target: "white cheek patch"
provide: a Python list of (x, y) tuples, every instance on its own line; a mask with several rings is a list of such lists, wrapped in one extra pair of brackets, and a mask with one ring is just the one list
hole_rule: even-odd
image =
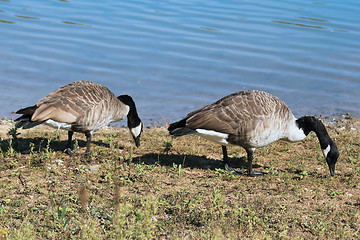
[(200, 136), (205, 138), (216, 143), (223, 144), (229, 144), (227, 140), (229, 135), (229, 134), (222, 133), (211, 130), (200, 129), (196, 129), (196, 131)]
[(328, 146), (326, 149), (322, 149), (322, 151), (324, 155), (325, 158), (327, 158), (327, 156), (330, 150), (330, 145), (328, 145)]
[(130, 129), (131, 134), (135, 137), (139, 136), (141, 132), (142, 128), (142, 123), (140, 123), (137, 127), (133, 128)]

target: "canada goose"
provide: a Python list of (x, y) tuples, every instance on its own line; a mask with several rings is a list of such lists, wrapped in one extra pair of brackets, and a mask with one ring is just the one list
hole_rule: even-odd
[(335, 165), (339, 156), (339, 152), (336, 145), (329, 136), (322, 122), (316, 118), (311, 116), (306, 116), (296, 119), (286, 104), (278, 98), (268, 93), (256, 90), (249, 90), (236, 93), (227, 96), (212, 104), (203, 107), (190, 113), (183, 119), (170, 125), (168, 129), (170, 134), (176, 136), (180, 136), (194, 133), (222, 145), (223, 154), (223, 158), (226, 170), (238, 173), (243, 173), (233, 168), (229, 167), (229, 160), (226, 145), (235, 145), (243, 147), (247, 151), (248, 163), (247, 171), (250, 176), (263, 175), (261, 172), (253, 171), (252, 166), (253, 154), (256, 149), (267, 145), (280, 139), (286, 140), (292, 142), (303, 140), (311, 131), (315, 132), (319, 140), (321, 148), (330, 170), (330, 173), (333, 177), (335, 173)]
[(138, 116), (135, 104), (132, 98), (127, 95), (123, 95), (116, 97), (109, 89), (102, 85), (95, 82), (85, 81), (76, 81), (60, 88), (54, 92), (49, 94), (35, 105), (17, 111), (16, 114), (24, 114), (15, 120), (15, 127), (19, 128), (28, 129), (43, 123), (52, 127), (68, 130), (68, 138), (67, 147), (64, 151), (71, 155), (73, 154), (71, 149), (73, 132), (77, 132), (84, 133), (87, 140), (85, 154), (90, 154), (90, 145), (92, 133), (107, 125), (112, 122), (121, 121), (126, 115), (128, 120), (128, 126), (137, 147), (140, 143), (140, 137), (142, 130), (142, 122)]

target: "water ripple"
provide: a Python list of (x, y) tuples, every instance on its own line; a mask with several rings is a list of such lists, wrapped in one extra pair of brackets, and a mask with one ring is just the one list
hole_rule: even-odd
[(273, 20), (272, 22), (276, 23), (285, 24), (297, 26), (304, 27), (314, 28), (321, 29), (328, 29), (328, 28), (320, 26), (310, 25), (298, 23), (290, 22), (283, 21), (279, 21)]

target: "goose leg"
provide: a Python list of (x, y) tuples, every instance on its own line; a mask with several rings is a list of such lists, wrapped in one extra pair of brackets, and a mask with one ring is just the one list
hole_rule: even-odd
[(227, 154), (227, 150), (226, 146), (222, 146), (223, 155), (224, 167), (226, 171), (234, 172), (234, 174), (239, 175), (244, 173), (240, 170), (233, 168), (229, 166), (229, 159)]
[(91, 137), (92, 137), (90, 132), (88, 130), (86, 133), (85, 131), (86, 141), (87, 139), (86, 148), (85, 155), (90, 155), (91, 152), (90, 147), (91, 141)]
[(67, 146), (65, 150), (63, 151), (66, 153), (70, 155), (74, 155), (73, 151), (72, 150), (72, 137), (74, 132), (72, 131), (68, 131), (68, 137)]
[(245, 150), (247, 151), (248, 159), (248, 167), (247, 172), (248, 170), (248, 175), (253, 177), (265, 175), (264, 174), (263, 172), (256, 171), (252, 169), (252, 163), (254, 150)]

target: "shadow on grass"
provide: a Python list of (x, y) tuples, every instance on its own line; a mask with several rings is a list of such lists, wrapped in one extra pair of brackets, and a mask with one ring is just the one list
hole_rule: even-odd
[[(222, 159), (215, 159), (209, 158), (205, 156), (192, 155), (180, 154), (165, 154), (149, 153), (133, 159), (132, 163), (142, 163), (147, 165), (151, 165), (158, 164), (162, 166), (166, 166), (171, 167), (175, 164), (177, 165), (181, 164), (183, 168), (198, 169), (202, 169), (204, 170), (208, 169), (212, 170), (219, 169), (224, 169), (224, 164)], [(230, 166), (235, 168), (240, 169), (246, 172), (248, 164), (246, 156), (243, 156), (239, 158), (229, 158), (230, 162)], [(274, 170), (281, 172), (287, 172), (296, 175), (300, 175), (304, 170), (291, 168), (287, 168), (283, 170), (279, 169)], [(265, 169), (270, 169), (270, 166), (264, 166), (257, 164), (253, 162), (253, 169), (255, 170), (260, 168)], [(316, 176), (312, 173), (307, 173), (311, 176)], [(294, 179), (299, 177), (295, 176)]]
[[(141, 156), (132, 160), (135, 163), (143, 163), (149, 165), (158, 164), (162, 166), (167, 166), (171, 167), (175, 164), (177, 165), (181, 164), (183, 168), (200, 169), (208, 169), (212, 170), (219, 169), (224, 169), (224, 164), (222, 159), (212, 159), (205, 156), (190, 155), (180, 154), (164, 154), (150, 153)], [(243, 169), (245, 170), (247, 167), (247, 162), (246, 157), (242, 156), (244, 157), (238, 158), (230, 158), (230, 165), (233, 167)], [(253, 163), (253, 168), (257, 168), (262, 167), (259, 165)]]
[[(66, 149), (67, 145), (67, 140), (63, 141), (53, 140), (51, 140), (49, 144), (49, 139), (47, 138), (40, 137), (36, 137), (34, 138), (19, 138), (15, 141), (13, 146), (15, 151), (20, 152), (23, 154), (29, 154), (30, 152), (30, 143), (34, 144), (33, 150), (37, 152), (38, 151), (40, 152), (44, 150), (49, 145), (49, 148), (53, 150), (54, 151), (63, 151)], [(93, 141), (90, 143), (107, 148), (110, 148), (110, 145), (106, 143), (99, 141)], [(4, 140), (3, 140), (1, 145), (2, 151), (6, 151), (9, 147), (8, 141)], [(81, 149), (82, 148), (86, 147), (86, 141), (77, 139), (78, 145)], [(75, 139), (73, 139), (73, 146), (75, 142)]]

